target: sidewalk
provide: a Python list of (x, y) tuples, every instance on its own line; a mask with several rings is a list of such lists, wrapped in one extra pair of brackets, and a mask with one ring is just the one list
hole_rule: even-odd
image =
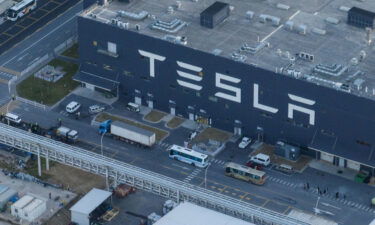
[(70, 93), (72, 93), (89, 99), (92, 99), (99, 102), (110, 105), (117, 101), (118, 99), (117, 97), (111, 98), (107, 98), (100, 93), (101, 92), (93, 91), (87, 88), (79, 87)]
[[(314, 159), (309, 163), (309, 167), (313, 168), (317, 170), (321, 171), (337, 176), (353, 181), (355, 176), (358, 172), (354, 170), (346, 168), (338, 167), (323, 161)], [(339, 171), (343, 171), (341, 173), (337, 172)]]

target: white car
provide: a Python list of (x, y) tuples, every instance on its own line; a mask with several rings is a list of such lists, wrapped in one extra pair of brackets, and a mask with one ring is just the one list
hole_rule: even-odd
[(270, 157), (267, 155), (262, 153), (258, 153), (257, 155), (251, 157), (250, 160), (250, 161), (267, 166), (270, 164)]
[(247, 147), (251, 142), (252, 141), (251, 139), (247, 137), (243, 137), (241, 141), (238, 146), (239, 148), (243, 149)]
[(81, 104), (75, 101), (73, 101), (69, 103), (66, 107), (66, 111), (69, 113), (73, 113), (77, 111), (81, 106)]
[(95, 113), (99, 113), (105, 110), (105, 107), (97, 105), (93, 105), (89, 107), (89, 113), (93, 114)]

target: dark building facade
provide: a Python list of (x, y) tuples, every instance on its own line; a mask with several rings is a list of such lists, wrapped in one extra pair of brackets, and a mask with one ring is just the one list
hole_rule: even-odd
[(347, 23), (354, 26), (362, 28), (364, 28), (368, 27), (374, 29), (375, 13), (367, 10), (356, 7), (352, 7), (348, 12), (348, 14)]
[(99, 88), (106, 83), (118, 84), (118, 95), (122, 99), (151, 107), (178, 115), (238, 134), (243, 134), (262, 139), (266, 142), (275, 144), (279, 139), (302, 147), (302, 153), (306, 153), (340, 166), (345, 166), (355, 169), (366, 168), (372, 170), (375, 165), (375, 103), (371, 100), (279, 74), (226, 58), (141, 34), (134, 30), (122, 29), (116, 26), (99, 22), (89, 18), (79, 17), (78, 22), (80, 63), (81, 64), (79, 76), (83, 74), (92, 84)]

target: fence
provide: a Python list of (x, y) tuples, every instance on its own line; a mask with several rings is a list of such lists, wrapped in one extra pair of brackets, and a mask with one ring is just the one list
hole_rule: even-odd
[(17, 100), (24, 103), (40, 108), (46, 111), (49, 111), (50, 109), (51, 108), (47, 106), (37, 102), (33, 101), (17, 96), (16, 99)]

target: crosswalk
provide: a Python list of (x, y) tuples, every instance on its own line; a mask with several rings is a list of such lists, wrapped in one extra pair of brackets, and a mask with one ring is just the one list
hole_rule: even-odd
[(225, 166), (226, 162), (226, 161), (218, 159), (214, 159), (214, 158), (210, 160), (209, 163), (212, 163), (217, 164), (223, 167)]
[(66, 117), (70, 116), (68, 115), (70, 114), (66, 111), (65, 110), (61, 110), (60, 113), (62, 115)]
[(200, 168), (195, 168), (192, 173), (183, 180), (183, 181), (187, 183), (189, 182), (201, 172), (203, 170)]
[[(363, 211), (375, 213), (375, 209), (371, 208), (369, 205), (363, 204), (362, 204), (345, 199), (341, 197), (337, 199), (334, 193), (331, 194), (323, 194), (323, 197), (332, 200), (339, 202), (340, 204), (356, 208)], [(318, 195), (318, 190), (315, 188), (310, 188), (309, 191), (311, 193)]]
[(171, 145), (171, 144), (164, 142), (160, 142), (159, 145), (161, 148), (167, 151), (167, 150)]
[(300, 186), (301, 185), (291, 182), (275, 177), (271, 176), (272, 175), (267, 175), (267, 180), (273, 182), (281, 184), (287, 186), (291, 188), (295, 188)]
[(7, 81), (12, 79), (14, 76), (14, 75), (1, 71), (0, 72), (0, 79), (5, 80)]

